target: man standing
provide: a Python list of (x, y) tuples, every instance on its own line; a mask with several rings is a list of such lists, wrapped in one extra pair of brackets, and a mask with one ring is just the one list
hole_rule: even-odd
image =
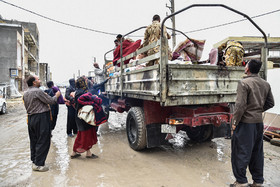
[(31, 159), (33, 163), (32, 170), (37, 171), (43, 172), (48, 171), (48, 167), (45, 166), (45, 162), (50, 146), (51, 129), (50, 114), (50, 109), (48, 105), (56, 104), (57, 99), (60, 95), (60, 91), (57, 91), (54, 97), (51, 97), (43, 92), (41, 89), (39, 89), (41, 82), (37, 76), (29, 76), (26, 81), (28, 86), (27, 90), (23, 96), (24, 103), (28, 116), (28, 129), (30, 142)]
[[(160, 38), (161, 31), (160, 16), (158, 15), (154, 15), (153, 17), (152, 24), (147, 27), (145, 31), (143, 44), (139, 48), (144, 47), (154, 42), (159, 40)], [(152, 49), (148, 50), (147, 55), (148, 56), (156, 53), (159, 52), (159, 46), (156, 47)], [(147, 63), (146, 65), (149, 66), (153, 65), (158, 63), (158, 59), (156, 60), (154, 60)], [(164, 34), (167, 39), (170, 39), (171, 37), (167, 32), (165, 26), (164, 29)]]
[(274, 106), (274, 100), (269, 83), (257, 76), (262, 65), (262, 61), (252, 60), (245, 66), (245, 72), (247, 75), (243, 80), (239, 82), (237, 89), (237, 97), (233, 117), (232, 128), (233, 132), (232, 141), (232, 153), (231, 157), (233, 173), (237, 181), (231, 186), (248, 186), (248, 182), (246, 176), (246, 169), (248, 165), (254, 182), (252, 185), (253, 187), (262, 186), (264, 181), (263, 174), (264, 161), (263, 150), (263, 126), (262, 113)]
[[(95, 82), (98, 84), (99, 84), (105, 81), (105, 76), (104, 78), (105, 73), (104, 70), (100, 69), (100, 68), (98, 64), (99, 63), (94, 62), (93, 66), (95, 67), (94, 71), (96, 80)], [(104, 85), (100, 87), (102, 93), (103, 92), (105, 91)]]

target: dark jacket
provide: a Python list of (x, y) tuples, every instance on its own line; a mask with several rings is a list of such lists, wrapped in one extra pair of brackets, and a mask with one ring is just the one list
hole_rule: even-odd
[(239, 122), (248, 123), (261, 123), (263, 122), (262, 117), (262, 113), (267, 110), (273, 107), (274, 105), (274, 101), (273, 97), (269, 83), (264, 80), (261, 78), (256, 74), (252, 74), (248, 76), (247, 76), (242, 80), (238, 83), (237, 92), (237, 98), (236, 100), (234, 113), (233, 120), (233, 125), (237, 126)]
[(89, 90), (92, 95), (98, 95), (98, 92), (104, 84), (108, 82), (109, 79), (106, 79), (106, 80), (102, 82), (99, 84), (93, 84), (92, 88)]
[(76, 91), (75, 84), (75, 80), (73, 79), (71, 79), (69, 80), (70, 86), (66, 88), (65, 97), (66, 99), (70, 101), (70, 103), (73, 103), (75, 99), (75, 98), (70, 96), (71, 91), (72, 92), (75, 92)]
[[(50, 105), (52, 116), (57, 116), (59, 112), (59, 107), (58, 103), (56, 103), (51, 105)], [(48, 88), (50, 89), (45, 90), (45, 94), (46, 92), (49, 96), (54, 97), (55, 95), (54, 90), (52, 88)]]

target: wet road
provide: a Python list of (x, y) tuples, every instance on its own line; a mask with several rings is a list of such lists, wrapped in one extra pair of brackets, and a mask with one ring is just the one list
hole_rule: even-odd
[[(76, 159), (70, 159), (70, 155), (75, 138), (66, 137), (66, 117), (67, 111), (65, 106), (61, 105), (56, 128), (53, 133), (53, 137), (51, 141), (51, 147), (47, 158), (46, 163), (51, 169), (47, 172), (41, 173), (32, 171), (30, 157), (28, 133), (26, 123), (26, 116), (24, 108), (22, 104), (18, 103), (8, 109), (8, 113), (4, 115), (0, 115), (0, 135), (1, 139), (0, 148), (0, 186), (82, 186), (117, 187), (130, 186), (134, 187), (151, 186), (166, 187), (205, 186), (209, 187), (213, 186), (227, 186), (235, 180), (231, 171), (230, 152), (230, 140), (226, 140), (222, 138), (199, 144), (190, 143), (184, 133), (180, 133), (172, 141), (172, 145), (152, 149), (148, 149), (141, 152), (134, 151), (129, 147), (126, 136), (125, 125), (125, 114), (117, 114), (111, 111), (108, 125), (102, 125), (100, 128), (101, 136), (98, 137), (98, 144), (94, 145), (92, 149), (93, 154), (98, 154), (99, 158), (94, 160), (86, 159), (84, 155)], [(280, 186), (280, 147), (273, 146), (264, 141), (265, 153), (265, 186)], [(253, 181), (249, 177), (249, 182)]]

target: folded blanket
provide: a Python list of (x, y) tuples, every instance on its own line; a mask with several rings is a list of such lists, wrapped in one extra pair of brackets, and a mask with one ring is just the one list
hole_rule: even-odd
[(174, 60), (181, 56), (183, 57), (184, 61), (198, 61), (200, 60), (202, 56), (202, 52), (204, 48), (205, 42), (205, 40), (187, 39), (185, 41), (181, 42), (178, 44), (173, 52), (172, 56), (172, 60)]
[(209, 54), (209, 58), (210, 64), (215, 65), (219, 64), (218, 63), (218, 49), (216, 48), (212, 48)]
[(79, 104), (84, 106), (85, 105), (92, 105), (94, 109), (95, 115), (95, 124), (98, 126), (103, 123), (107, 122), (107, 120), (103, 110), (101, 106), (102, 100), (102, 99), (97, 96), (93, 95), (89, 92), (86, 93), (82, 95), (78, 98), (78, 102)]

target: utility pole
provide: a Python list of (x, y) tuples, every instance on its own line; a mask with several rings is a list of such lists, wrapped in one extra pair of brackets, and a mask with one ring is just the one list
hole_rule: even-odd
[[(175, 28), (175, 17), (174, 15), (171, 19), (172, 23), (172, 27), (174, 30), (172, 32), (172, 41), (173, 49), (174, 49), (176, 45), (176, 41)], [(168, 6), (166, 3), (166, 7), (169, 8), (169, 9), (171, 12), (172, 15), (175, 11), (175, 5), (174, 0), (169, 0), (171, 4), (171, 6)]]

